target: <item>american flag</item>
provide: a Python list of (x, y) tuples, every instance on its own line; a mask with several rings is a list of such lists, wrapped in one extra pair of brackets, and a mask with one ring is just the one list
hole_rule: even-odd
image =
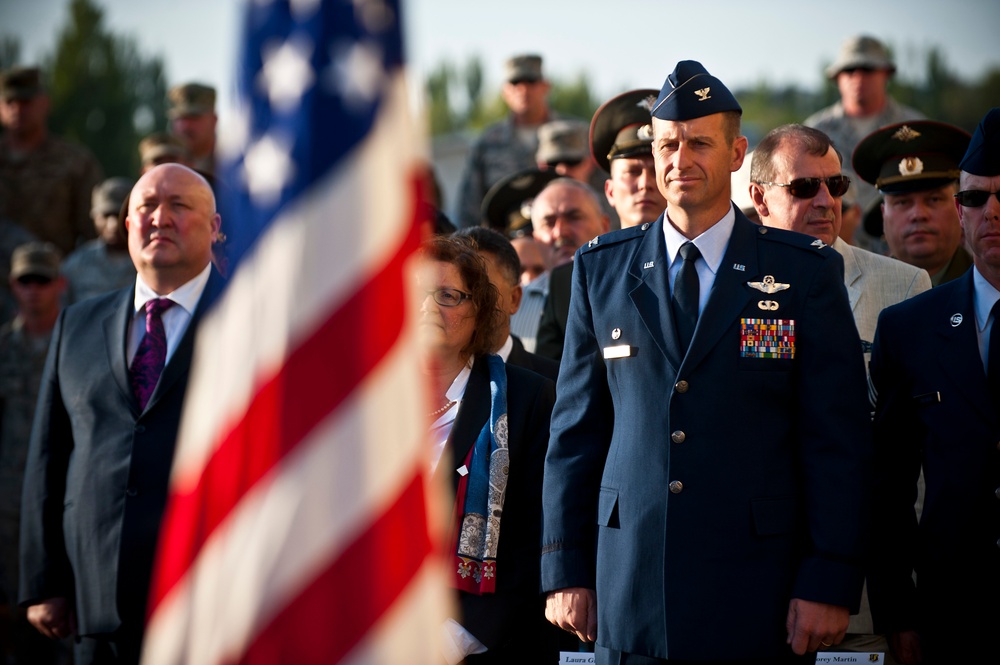
[(394, 0), (253, 0), (247, 3), (238, 80), (239, 101), (220, 152), (221, 212), (231, 254), (229, 283), (200, 326), (153, 582), (143, 658), (144, 665), (251, 663), (440, 663), (436, 639), (448, 597), (435, 551), (425, 478), (426, 413), (405, 292), (409, 259), (418, 242), (426, 149), (412, 117), (404, 76), (400, 8)]

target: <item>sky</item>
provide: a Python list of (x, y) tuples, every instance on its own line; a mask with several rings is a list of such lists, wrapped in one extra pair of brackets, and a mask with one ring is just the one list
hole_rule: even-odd
[[(900, 77), (919, 78), (924, 70), (923, 55), (930, 46), (939, 47), (949, 68), (965, 79), (978, 78), (987, 68), (1000, 66), (1000, 43), (995, 36), (1000, 23), (1000, 3), (995, 0), (950, 0), (945, 11), (940, 0), (839, 0), (835, 2), (720, 0), (403, 0), (408, 56), (415, 82), (444, 60), (463, 65), (472, 55), (482, 58), (488, 91), (499, 85), (504, 60), (515, 53), (532, 52), (542, 55), (547, 76), (568, 81), (586, 73), (596, 94), (603, 100), (635, 86), (659, 88), (678, 60), (697, 59), (732, 89), (765, 81), (773, 85), (797, 84), (814, 90), (822, 83), (822, 67), (834, 59), (845, 38), (863, 33), (879, 37), (895, 50)], [(104, 9), (107, 25), (117, 33), (134, 36), (144, 54), (164, 58), (169, 84), (197, 80), (217, 85), (222, 110), (231, 98), (242, 3), (237, 0), (94, 0)], [(53, 50), (60, 29), (67, 21), (69, 0), (0, 0), (0, 34), (19, 38), (23, 62), (36, 61)]]

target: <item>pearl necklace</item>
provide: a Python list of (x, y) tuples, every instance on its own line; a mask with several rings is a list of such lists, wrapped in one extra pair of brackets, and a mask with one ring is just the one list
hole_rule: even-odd
[(447, 404), (440, 408), (430, 413), (429, 416), (430, 418), (435, 419), (439, 416), (444, 413), (457, 403), (457, 400), (450, 400)]

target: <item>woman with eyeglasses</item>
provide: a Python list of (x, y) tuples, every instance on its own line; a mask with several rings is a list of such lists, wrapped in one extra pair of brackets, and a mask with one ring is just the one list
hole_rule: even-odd
[(542, 473), (555, 388), (553, 382), (523, 368), (508, 366), (490, 351), (496, 347), (501, 313), (497, 308), (498, 294), (489, 280), (486, 265), (474, 248), (450, 238), (435, 237), (427, 241), (421, 253), (422, 265), (417, 277), (422, 366), (428, 381), (433, 474), (453, 489), (452, 527), (444, 545), (450, 583), (457, 589), (459, 613), (444, 625), (446, 662), (453, 663), (558, 662), (558, 630), (545, 620), (539, 580)]

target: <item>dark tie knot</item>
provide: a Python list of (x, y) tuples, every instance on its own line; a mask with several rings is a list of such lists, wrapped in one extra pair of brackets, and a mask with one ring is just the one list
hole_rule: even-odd
[(147, 318), (151, 316), (157, 317), (174, 305), (175, 302), (167, 298), (157, 298), (146, 301), (145, 307)]
[(679, 248), (679, 254), (684, 261), (696, 261), (701, 255), (699, 250), (695, 244), (691, 242), (686, 242)]

